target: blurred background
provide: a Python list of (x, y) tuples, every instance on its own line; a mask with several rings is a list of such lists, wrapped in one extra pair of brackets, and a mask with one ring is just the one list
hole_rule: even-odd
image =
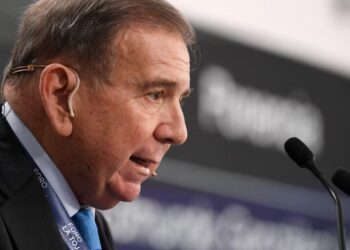
[[(350, 0), (227, 0), (203, 1), (168, 0), (176, 7), (180, 9), (196, 29), (198, 37), (197, 50), (193, 58), (192, 85), (195, 91), (184, 108), (189, 134), (189, 138), (185, 145), (173, 148), (161, 165), (159, 176), (147, 182), (139, 199), (131, 203), (123, 203), (105, 212), (119, 249), (164, 250), (176, 249), (183, 250), (328, 250), (337, 249), (336, 232), (336, 217), (334, 203), (321, 184), (307, 170), (299, 168), (284, 154), (283, 144), (289, 137), (296, 136), (303, 140), (315, 153), (321, 171), (329, 178), (338, 166), (350, 170), (350, 148), (347, 144), (350, 138)], [(0, 19), (0, 65), (3, 69), (9, 57), (15, 36), (18, 19), (29, 0), (1, 0)], [(342, 195), (343, 210), (347, 229), (350, 233), (350, 199)], [(350, 246), (350, 234), (347, 233), (347, 245)]]

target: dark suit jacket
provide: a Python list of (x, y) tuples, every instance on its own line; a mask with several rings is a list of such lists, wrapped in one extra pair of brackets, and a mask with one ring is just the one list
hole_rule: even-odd
[[(0, 213), (0, 249), (3, 250), (67, 250), (58, 230), (55, 221), (45, 198), (30, 164), (31, 160), (24, 151), (19, 142), (7, 123), (4, 117), (0, 114)], [(101, 241), (102, 248), (108, 250), (113, 249), (113, 241), (108, 227), (106, 222), (100, 213), (96, 210), (96, 220)]]

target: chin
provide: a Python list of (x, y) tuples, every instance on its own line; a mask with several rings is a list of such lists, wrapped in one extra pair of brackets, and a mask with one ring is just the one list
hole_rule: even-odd
[(131, 202), (138, 198), (139, 197), (139, 193), (135, 194), (128, 193), (126, 194), (120, 194), (116, 197), (115, 197), (98, 202), (95, 204), (93, 204), (93, 207), (100, 210), (106, 210), (111, 209), (116, 206), (119, 202)]
[(113, 203), (114, 200), (115, 206), (119, 201), (126, 202), (130, 202), (134, 200), (139, 197), (141, 190), (141, 185), (139, 184), (133, 184), (130, 183), (120, 186), (116, 189), (110, 189), (108, 193), (108, 197), (110, 201), (109, 203)]
[(134, 191), (134, 190), (132, 191), (128, 190), (130, 191), (120, 193), (118, 196), (118, 200), (120, 201), (127, 202), (131, 202), (135, 200), (135, 199), (139, 197), (140, 193), (140, 191)]
[(116, 206), (120, 201), (115, 201), (115, 200), (112, 202), (105, 202), (97, 203), (97, 204), (92, 207), (94, 207), (99, 210), (107, 210), (112, 208)]

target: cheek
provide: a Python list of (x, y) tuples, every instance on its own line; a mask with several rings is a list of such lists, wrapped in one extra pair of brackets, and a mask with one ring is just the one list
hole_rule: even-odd
[[(123, 160), (118, 158), (118, 157), (126, 154), (122, 152), (123, 148), (119, 146), (120, 144), (120, 139), (121, 135), (118, 131), (115, 126), (113, 127), (111, 123), (107, 123), (106, 120), (100, 119), (95, 119), (91, 114), (90, 120), (84, 123), (82, 122), (79, 124), (83, 124), (78, 128), (77, 128), (74, 134), (74, 139), (76, 140), (75, 147), (77, 158), (81, 158), (80, 159), (88, 169), (92, 169), (92, 170), (97, 176), (107, 168), (106, 164), (114, 165)], [(111, 169), (111, 166), (107, 167)]]
[(132, 105), (134, 106), (127, 108), (124, 113), (116, 123), (112, 128), (111, 133), (117, 133), (120, 142), (126, 144), (135, 145), (133, 146), (137, 147), (137, 145), (142, 145), (143, 141), (151, 137), (156, 127), (157, 114), (150, 114), (145, 112), (144, 108), (136, 104)]
[(93, 110), (89, 113), (89, 117), (88, 122), (80, 122), (81, 126), (80, 141), (77, 146), (81, 143), (86, 148), (86, 152), (91, 162), (100, 167), (104, 164), (113, 164), (121, 165), (127, 161), (132, 153), (134, 153), (138, 148), (150, 143), (154, 131), (156, 127), (156, 121), (157, 115), (150, 115), (144, 112), (143, 107), (141, 107), (136, 103), (130, 103), (130, 102), (124, 105), (115, 105), (121, 107), (120, 109), (112, 109), (107, 104), (104, 109), (99, 111)]

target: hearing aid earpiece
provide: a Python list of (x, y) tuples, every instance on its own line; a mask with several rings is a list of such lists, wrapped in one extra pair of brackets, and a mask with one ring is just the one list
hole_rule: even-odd
[(80, 80), (79, 76), (77, 72), (73, 71), (76, 77), (76, 85), (72, 92), (69, 94), (67, 103), (69, 111), (69, 115), (72, 119), (73, 117), (74, 119), (75, 115), (72, 105), (72, 100), (73, 98), (80, 86)]

